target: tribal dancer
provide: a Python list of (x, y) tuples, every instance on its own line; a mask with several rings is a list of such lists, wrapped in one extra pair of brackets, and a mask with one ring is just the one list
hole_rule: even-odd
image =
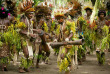
[(21, 6), (21, 9), (20, 7), (21, 12), (22, 12), (26, 13), (21, 17), (20, 21), (24, 23), (26, 26), (26, 28), (21, 30), (20, 33), (22, 37), (21, 38), (21, 42), (24, 55), (24, 56), (21, 60), (21, 68), (20, 66), (19, 71), (20, 73), (29, 72), (29, 68), (32, 64), (33, 56), (33, 52), (35, 49), (34, 48), (36, 35), (34, 34), (33, 29), (36, 29), (35, 23), (33, 18), (34, 14), (34, 10), (35, 11), (33, 7), (32, 8), (33, 4), (33, 1), (31, 0), (24, 1), (26, 0), (24, 0), (21, 4), (20, 2)]
[[(55, 11), (55, 18), (58, 22), (57, 28), (56, 31), (56, 36), (57, 34), (56, 41), (60, 42), (64, 41), (68, 41), (67, 42), (71, 40), (72, 40), (73, 36), (74, 38), (75, 30), (75, 23), (70, 21), (66, 21), (65, 18), (64, 14), (64, 10), (61, 10), (59, 9)], [(73, 46), (69, 45), (65, 46), (63, 46), (59, 47), (59, 51), (60, 49), (57, 61), (59, 66), (60, 71), (63, 71), (64, 69), (65, 73), (70, 73), (70, 69), (72, 65), (72, 58), (74, 51), (74, 50)], [(65, 63), (67, 64), (64, 64)]]
[(87, 54), (90, 54), (91, 50), (92, 52), (94, 48), (94, 41), (89, 38), (88, 36), (91, 36), (89, 35), (93, 33), (91, 28), (90, 21), (92, 20), (90, 20), (92, 13), (93, 9), (92, 2), (91, 1), (87, 1), (86, 3), (85, 1), (84, 9), (86, 12), (86, 16), (85, 14), (84, 18), (87, 23), (88, 24), (84, 26), (83, 29), (85, 41), (85, 48), (87, 52)]
[[(41, 5), (37, 4), (39, 5), (35, 7), (36, 12), (35, 12), (37, 23), (37, 27), (38, 29), (42, 29), (43, 31), (42, 30), (42, 35), (40, 35), (41, 40), (42, 40), (40, 45), (39, 48), (38, 56), (36, 64), (36, 68), (40, 67), (39, 66), (39, 62), (41, 58), (39, 58), (40, 55), (44, 57), (42, 57), (44, 63), (45, 62), (47, 65), (48, 63), (48, 58), (50, 54), (50, 50), (48, 44), (47, 46), (47, 42), (53, 41), (52, 40), (50, 33), (52, 33), (50, 31), (52, 22), (51, 19), (51, 11), (50, 7), (47, 7), (47, 5)], [(44, 54), (45, 53), (47, 54)]]
[[(108, 25), (108, 21), (105, 19), (106, 15), (106, 14), (105, 10), (99, 10), (98, 15), (98, 20), (96, 20), (96, 26), (97, 24), (96, 33), (96, 39), (97, 37), (96, 45), (97, 49), (96, 47), (96, 51), (98, 62), (99, 65), (103, 65), (105, 60), (105, 56), (104, 58), (105, 55), (105, 52), (104, 52), (107, 47), (108, 44), (107, 41), (108, 43), (107, 39), (109, 38), (108, 35), (109, 30), (107, 26)], [(105, 32), (105, 30), (106, 30), (106, 31)], [(104, 41), (103, 42), (103, 40), (104, 40)], [(105, 45), (104, 46), (104, 44), (105, 44)]]

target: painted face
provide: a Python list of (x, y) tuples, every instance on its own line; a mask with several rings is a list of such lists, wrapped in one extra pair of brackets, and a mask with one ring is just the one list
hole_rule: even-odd
[(100, 13), (100, 18), (104, 18), (104, 13)]
[(34, 14), (32, 13), (27, 13), (27, 16), (30, 20), (32, 18)]
[(89, 10), (86, 11), (87, 15), (89, 15), (89, 16), (93, 13)]
[(47, 14), (46, 17), (47, 20), (51, 19), (51, 14)]
[(62, 17), (56, 20), (58, 20), (58, 23), (62, 24), (64, 22), (64, 18)]

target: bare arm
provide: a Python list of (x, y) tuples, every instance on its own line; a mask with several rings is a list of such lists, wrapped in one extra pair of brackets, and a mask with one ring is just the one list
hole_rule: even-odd
[(73, 33), (70, 33), (69, 37), (67, 38), (71, 39), (73, 37)]

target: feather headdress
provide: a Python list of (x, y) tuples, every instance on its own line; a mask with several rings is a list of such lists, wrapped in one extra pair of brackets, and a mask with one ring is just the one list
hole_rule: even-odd
[(93, 6), (91, 1), (86, 1), (88, 2), (84, 2), (83, 8), (85, 9), (83, 10), (89, 9), (93, 10)]
[(77, 15), (77, 14), (81, 14), (81, 7), (82, 7), (80, 2), (77, 1), (79, 0), (71, 0), (69, 3), (71, 6), (72, 7), (69, 12), (69, 15), (73, 17)]
[(65, 7), (66, 8), (62, 8), (56, 9), (54, 11), (54, 15), (56, 19), (60, 17), (64, 17), (64, 13), (65, 15), (68, 11), (69, 13), (69, 9)]
[(43, 5), (39, 6), (36, 6), (35, 8), (35, 12), (36, 16), (40, 16), (38, 15), (42, 16), (46, 16), (47, 14), (51, 14), (51, 9), (49, 7), (45, 6), (41, 6)]
[(71, 0), (69, 3), (70, 6), (74, 8), (72, 9), (81, 9), (81, 3), (77, 1), (79, 0)]
[(24, 1), (20, 2), (19, 6), (21, 14), (23, 12), (34, 12), (35, 11), (33, 7), (33, 2), (34, 4), (33, 0), (22, 0)]

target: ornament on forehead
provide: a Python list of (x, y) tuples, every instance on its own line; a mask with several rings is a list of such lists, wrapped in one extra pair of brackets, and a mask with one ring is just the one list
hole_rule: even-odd
[(98, 17), (100, 17), (100, 14), (103, 13), (105, 17), (106, 15), (106, 11), (104, 10), (99, 10), (98, 13)]
[(35, 12), (28, 12), (32, 14)]

